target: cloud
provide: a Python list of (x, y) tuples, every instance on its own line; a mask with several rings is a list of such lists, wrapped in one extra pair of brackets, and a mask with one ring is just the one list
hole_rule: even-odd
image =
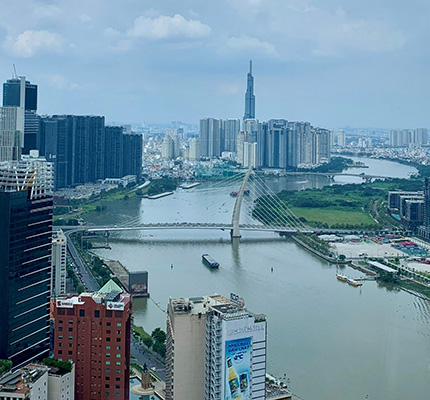
[(108, 27), (103, 30), (103, 34), (107, 37), (115, 37), (119, 35), (120, 33), (119, 31), (111, 27)]
[(8, 36), (3, 47), (19, 57), (26, 58), (30, 58), (39, 53), (40, 52), (60, 52), (62, 49), (64, 44), (64, 40), (62, 36), (58, 34), (43, 30), (38, 31), (28, 30), (20, 34), (15, 38)]
[(132, 45), (132, 41), (130, 40), (124, 39), (126, 40), (120, 40), (116, 45), (111, 47), (112, 50), (119, 52), (126, 52), (130, 50)]
[(78, 83), (72, 82), (70, 81), (62, 75), (60, 74), (54, 74), (44, 77), (47, 81), (48, 85), (56, 89), (63, 90), (73, 90), (80, 89), (81, 87)]
[(259, 39), (245, 35), (238, 37), (232, 37), (227, 40), (227, 45), (229, 48), (243, 50), (248, 50), (260, 52), (275, 56), (278, 54), (275, 47), (272, 43), (261, 41)]
[(89, 15), (85, 14), (83, 14), (79, 16), (79, 20), (84, 23), (86, 23), (92, 21), (92, 19)]
[(133, 28), (129, 29), (127, 33), (130, 37), (156, 39), (165, 39), (182, 37), (187, 38), (199, 38), (207, 36), (211, 33), (211, 28), (197, 20), (188, 20), (179, 14), (175, 14), (174, 17), (164, 16), (160, 16), (156, 18), (141, 16), (135, 19)]

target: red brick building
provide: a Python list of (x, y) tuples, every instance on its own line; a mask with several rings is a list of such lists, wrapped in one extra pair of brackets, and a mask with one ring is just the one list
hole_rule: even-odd
[(130, 336), (132, 308), (131, 296), (123, 291), (116, 283), (111, 280), (97, 293), (84, 293), (66, 298), (56, 300), (54, 310), (55, 327), (54, 346), (54, 357), (63, 360), (72, 360), (75, 364), (75, 400), (97, 400), (116, 399), (129, 400)]

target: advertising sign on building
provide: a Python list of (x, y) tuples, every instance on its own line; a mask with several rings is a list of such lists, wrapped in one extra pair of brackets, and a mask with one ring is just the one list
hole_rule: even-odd
[(114, 310), (123, 311), (124, 309), (124, 303), (120, 302), (106, 302), (106, 306), (108, 310)]
[(74, 301), (70, 299), (71, 300), (57, 300), (56, 303), (57, 308), (73, 308), (74, 304)]
[(129, 275), (129, 291), (132, 295), (137, 296), (147, 296), (148, 294), (148, 273), (149, 272), (146, 271), (142, 272), (130, 272)]
[(225, 384), (224, 382), (225, 393), (224, 400), (251, 400), (250, 387), (251, 359), (251, 338), (249, 337), (225, 341)]

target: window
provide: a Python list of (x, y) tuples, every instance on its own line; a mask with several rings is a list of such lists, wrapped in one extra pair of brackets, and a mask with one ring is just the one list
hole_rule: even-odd
[(58, 354), (62, 354), (62, 350), (58, 350)]
[(118, 330), (116, 331), (119, 336), (121, 334), (121, 330)]
[(106, 357), (110, 357), (110, 353), (106, 353)]
[(120, 389), (120, 385), (116, 384), (115, 387), (116, 389)]
[(116, 338), (116, 342), (121, 342), (121, 338)]
[(68, 337), (69, 339), (73, 339), (73, 335), (69, 335)]
[(116, 346), (116, 350), (120, 350), (122, 348), (120, 346)]
[(109, 338), (108, 336), (106, 339), (107, 342), (110, 342), (111, 340), (110, 336)]
[(110, 396), (110, 392), (105, 392), (105, 396), (108, 396), (106, 397)]
[(110, 385), (109, 384), (105, 384), (105, 388), (110, 388)]
[(121, 365), (121, 363), (122, 362), (118, 361), (117, 360), (116, 365)]
[(121, 323), (119, 321), (117, 324), (117, 327), (121, 327)]
[(111, 349), (111, 346), (110, 345), (106, 345), (106, 349), (109, 350)]
[(62, 339), (64, 337), (62, 335), (58, 335), (58, 339)]
[(106, 373), (110, 373), (110, 369), (108, 367), (105, 371)]
[(69, 327), (68, 330), (69, 332), (73, 332), (73, 327)]
[(111, 326), (111, 322), (107, 322), (106, 325), (107, 326)]
[(106, 365), (110, 365), (110, 361), (108, 359), (106, 362)]
[(111, 334), (111, 330), (106, 330), (106, 334)]
[(116, 358), (121, 358), (121, 354), (117, 353), (116, 356)]
[(120, 369), (116, 369), (115, 372), (119, 374), (120, 373)]
[(85, 317), (85, 310), (84, 309), (80, 309), (79, 312), (79, 316), (81, 317)]
[(120, 393), (116, 392), (115, 395), (115, 397), (120, 397)]
[(63, 329), (63, 327), (59, 327), (58, 330), (61, 332)]
[(99, 310), (95, 310), (94, 312), (94, 316), (95, 318), (99, 318), (100, 316), (100, 311)]

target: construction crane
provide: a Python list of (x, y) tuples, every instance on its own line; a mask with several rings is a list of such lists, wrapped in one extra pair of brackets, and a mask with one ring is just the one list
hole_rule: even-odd
[(18, 79), (17, 73), (16, 70), (15, 64), (13, 64), (13, 79)]

